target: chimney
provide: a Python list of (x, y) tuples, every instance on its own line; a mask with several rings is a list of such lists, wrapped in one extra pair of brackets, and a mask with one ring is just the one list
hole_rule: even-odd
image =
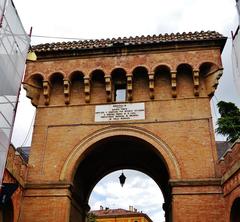
[(133, 212), (133, 206), (129, 206), (129, 211)]

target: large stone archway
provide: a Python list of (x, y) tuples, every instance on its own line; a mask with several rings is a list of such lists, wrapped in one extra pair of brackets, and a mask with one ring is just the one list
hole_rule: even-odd
[[(220, 209), (224, 209), (220, 175), (216, 167), (217, 156), (216, 152), (209, 100), (213, 95), (222, 72), (221, 54), (226, 38), (215, 32), (181, 34), (123, 39), (108, 40), (79, 43), (38, 45), (35, 49), (39, 60), (27, 64), (24, 86), (33, 105), (37, 107), (37, 111), (25, 188), (19, 222), (56, 222), (83, 221), (88, 208), (88, 197), (95, 184), (106, 174), (116, 169), (127, 168), (137, 169), (151, 176), (162, 190), (167, 208), (167, 219), (175, 222), (210, 221), (225, 222)], [(121, 90), (123, 98), (117, 98)]]
[(107, 174), (119, 169), (125, 169), (125, 168), (138, 170), (148, 175), (157, 183), (163, 194), (165, 200), (164, 209), (165, 209), (166, 221), (171, 221), (171, 202), (172, 194), (171, 187), (169, 182), (170, 178), (176, 179), (180, 179), (180, 170), (179, 165), (174, 155), (169, 147), (160, 139), (151, 133), (138, 127), (117, 126), (115, 127), (109, 127), (96, 132), (86, 138), (77, 145), (67, 159), (61, 173), (61, 180), (66, 180), (70, 179), (73, 186), (73, 190), (71, 206), (70, 221), (79, 221), (79, 218), (84, 221), (85, 214), (89, 209), (88, 202), (89, 196), (96, 183)]
[(143, 128), (124, 125), (117, 125), (113, 126), (110, 126), (97, 131), (86, 137), (76, 146), (68, 156), (62, 168), (60, 176), (60, 180), (65, 181), (71, 181), (75, 173), (76, 168), (81, 160), (85, 153), (89, 152), (88, 150), (92, 147), (97, 143), (105, 139), (114, 137), (123, 136), (134, 137), (142, 140), (148, 143), (158, 151), (162, 157), (168, 168), (169, 173), (173, 179), (180, 179), (181, 176), (180, 167), (174, 154), (170, 148), (165, 142), (155, 135), (149, 131)]

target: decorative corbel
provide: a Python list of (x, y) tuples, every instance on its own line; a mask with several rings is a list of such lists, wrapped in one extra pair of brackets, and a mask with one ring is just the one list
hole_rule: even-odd
[(66, 105), (70, 103), (70, 80), (68, 79), (63, 79), (64, 87), (64, 97), (65, 103)]
[(194, 90), (194, 94), (195, 96), (199, 96), (199, 70), (193, 70), (193, 76)]
[(152, 74), (149, 74), (149, 85), (150, 95), (150, 99), (154, 99), (154, 73), (150, 73)]
[(177, 93), (176, 89), (177, 85), (176, 77), (177, 73), (176, 71), (172, 71), (171, 74), (171, 81), (172, 93), (172, 97), (175, 98), (177, 97)]
[(48, 80), (43, 80), (43, 94), (45, 101), (45, 105), (49, 105), (50, 99), (51, 84), (50, 83)]
[(85, 98), (85, 102), (88, 103), (90, 102), (90, 78), (88, 77), (84, 77), (84, 88)]
[(112, 100), (112, 92), (110, 91), (112, 91), (111, 76), (105, 76), (105, 86), (107, 97), (107, 102), (111, 102)]
[(132, 100), (132, 88), (133, 90), (132, 83), (132, 74), (128, 74), (126, 75), (127, 79), (127, 100), (130, 101)]
[(219, 80), (223, 73), (223, 68), (219, 68), (219, 69), (207, 74), (206, 76), (205, 74), (205, 83), (208, 96), (213, 96), (216, 89), (219, 83)]

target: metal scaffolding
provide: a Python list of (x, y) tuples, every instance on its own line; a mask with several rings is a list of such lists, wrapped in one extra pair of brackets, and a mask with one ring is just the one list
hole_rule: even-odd
[(2, 184), (2, 180), (7, 156), (8, 149), (10, 142), (14, 120), (19, 91), (23, 75), (27, 53), (29, 48), (30, 40), (29, 36), (26, 33), (21, 22), (13, 3), (12, 0), (0, 0), (0, 68), (0, 185)]

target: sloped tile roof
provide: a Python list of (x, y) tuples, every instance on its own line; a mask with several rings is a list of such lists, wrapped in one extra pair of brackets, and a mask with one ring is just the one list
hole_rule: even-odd
[(138, 214), (142, 214), (139, 212), (135, 212), (119, 208), (117, 209), (112, 209), (96, 210), (90, 212), (93, 213), (97, 216), (113, 216), (120, 215), (118, 216), (123, 215), (127, 215), (135, 213)]
[(98, 210), (90, 211), (90, 213), (92, 213), (98, 217), (103, 218), (108, 217), (122, 217), (141, 216), (147, 218), (149, 222), (151, 222), (152, 221), (147, 214), (140, 212), (139, 212), (136, 210), (133, 211), (122, 209), (123, 208), (113, 209), (106, 208), (108, 209)]
[(189, 41), (202, 41), (211, 40), (226, 39), (223, 35), (215, 31), (206, 31), (208, 32), (200, 31), (202, 32), (177, 33), (153, 35), (153, 36), (147, 35), (149, 36), (144, 36), (138, 37), (140, 36), (126, 38), (126, 37), (122, 38), (118, 38), (95, 40), (89, 40), (77, 41), (65, 42), (49, 43), (36, 45), (32, 47), (32, 50), (36, 52), (57, 52), (66, 51), (79, 50), (90, 49), (105, 48), (109, 48), (117, 46), (127, 46), (142, 45), (162, 43), (184, 42)]

